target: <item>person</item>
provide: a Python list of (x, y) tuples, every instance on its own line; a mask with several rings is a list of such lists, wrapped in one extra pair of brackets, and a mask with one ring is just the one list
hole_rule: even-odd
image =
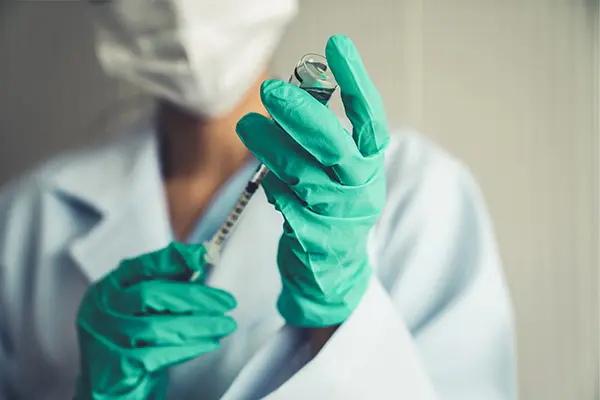
[[(429, 141), (413, 131), (389, 132), (382, 103), (351, 40), (342, 35), (331, 36), (324, 54), (338, 83), (352, 132), (346, 132), (339, 118), (305, 92), (285, 82), (268, 79), (268, 61), (298, 6), (291, 0), (270, 0), (170, 1), (121, 0), (94, 3), (100, 62), (110, 75), (127, 79), (158, 98), (155, 117), (141, 121), (102, 147), (74, 152), (49, 162), (4, 187), (0, 195), (0, 399), (256, 399), (515, 399), (512, 311), (491, 226), (482, 196), (465, 166)], [(216, 266), (206, 264), (204, 243), (216, 232), (260, 161), (271, 170), (250, 203)]]

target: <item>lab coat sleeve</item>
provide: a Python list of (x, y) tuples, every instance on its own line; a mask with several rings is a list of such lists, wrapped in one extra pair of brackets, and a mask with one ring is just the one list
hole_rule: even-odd
[[(271, 400), (308, 399), (393, 399), (510, 400), (516, 398), (515, 389), (512, 312), (489, 219), (481, 195), (466, 169), (450, 158), (439, 157), (440, 161), (431, 161), (418, 173), (394, 176), (395, 170), (391, 168), (388, 208), (384, 213), (377, 231), (374, 265), (378, 265), (377, 274), (358, 308), (330, 339), (319, 354), (286, 379), (273, 383), (278, 387), (265, 397)], [(273, 377), (278, 375), (289, 359), (279, 366), (274, 365)]]
[[(25, 316), (23, 300), (24, 300), (25, 281), (28, 274), (27, 266), (30, 262), (33, 252), (30, 246), (33, 240), (32, 229), (38, 216), (35, 211), (39, 197), (39, 187), (28, 177), (6, 183), (0, 190), (0, 400), (17, 399), (27, 397), (23, 394), (24, 389), (20, 377), (20, 367), (23, 363), (21, 353), (28, 343), (19, 341), (25, 336), (21, 330)], [(29, 387), (33, 386), (33, 376), (28, 382)]]
[(345, 322), (317, 356), (308, 363), (291, 378), (266, 398), (270, 400), (315, 398), (322, 399), (414, 399), (430, 400), (438, 399), (433, 384), (421, 359), (410, 333), (399, 316), (393, 303), (377, 280), (373, 279), (370, 287), (362, 302), (349, 319)]
[[(9, 332), (8, 311), (9, 302), (8, 295), (9, 277), (6, 257), (4, 254), (4, 246), (0, 243), (0, 400), (7, 400), (12, 396), (9, 392), (12, 382), (12, 371), (13, 363), (9, 357), (12, 340)], [(4, 239), (8, 226), (8, 220), (10, 200), (9, 192), (5, 189), (0, 192), (0, 239)]]
[[(8, 362), (6, 354), (5, 344), (6, 328), (6, 323), (4, 320), (3, 316), (5, 313), (3, 305), (0, 302), (0, 400), (8, 400), (8, 384), (7, 380), (8, 376), (7, 366)], [(2, 278), (2, 267), (0, 264), (0, 287), (3, 283)]]

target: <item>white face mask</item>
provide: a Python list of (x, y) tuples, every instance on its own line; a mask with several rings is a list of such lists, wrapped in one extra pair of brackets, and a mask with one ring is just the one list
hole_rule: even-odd
[(129, 80), (151, 94), (167, 99), (188, 109), (206, 116), (219, 116), (232, 110), (239, 102), (265, 69), (287, 25), (296, 14), (297, 6), (296, 0), (115, 0), (108, 2), (93, 3), (93, 17), (97, 25), (97, 54), (103, 68), (108, 75)]

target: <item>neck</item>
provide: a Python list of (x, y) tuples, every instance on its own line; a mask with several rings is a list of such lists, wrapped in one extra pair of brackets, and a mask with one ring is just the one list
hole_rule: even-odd
[(197, 116), (184, 111), (169, 103), (160, 103), (159, 115), (164, 147), (163, 158), (164, 174), (166, 179), (205, 180), (206, 176), (212, 176), (221, 180), (226, 179), (242, 166), (251, 156), (249, 152), (239, 139), (235, 131), (236, 125), (240, 118), (250, 112), (255, 112), (268, 115), (261, 102), (259, 90), (261, 82), (266, 78), (266, 74), (262, 75), (248, 92), (246, 96), (232, 111), (225, 115), (213, 118), (206, 118)]
[(162, 144), (162, 159), (165, 188), (173, 230), (178, 240), (184, 239), (190, 232), (196, 220), (205, 210), (209, 202), (222, 185), (241, 167), (250, 159), (251, 154), (239, 139), (235, 131), (236, 124), (242, 116), (250, 112), (255, 112), (268, 115), (261, 102), (259, 89), (262, 81), (266, 78), (266, 74), (260, 77), (237, 107), (226, 115), (215, 118), (204, 118), (186, 112), (169, 103), (161, 103), (159, 110), (159, 122)]

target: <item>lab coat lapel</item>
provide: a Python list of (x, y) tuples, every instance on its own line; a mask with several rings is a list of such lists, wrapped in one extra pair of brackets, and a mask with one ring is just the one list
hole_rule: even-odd
[(122, 259), (132, 257), (164, 247), (171, 241), (171, 232), (161, 174), (156, 134), (151, 124), (143, 123), (137, 126), (116, 145), (111, 146), (96, 153), (91, 157), (84, 158), (84, 164), (65, 173), (59, 180), (60, 189), (97, 210), (101, 216), (99, 222), (87, 233), (73, 241), (70, 247), (70, 255), (91, 282), (95, 281), (117, 267)]

